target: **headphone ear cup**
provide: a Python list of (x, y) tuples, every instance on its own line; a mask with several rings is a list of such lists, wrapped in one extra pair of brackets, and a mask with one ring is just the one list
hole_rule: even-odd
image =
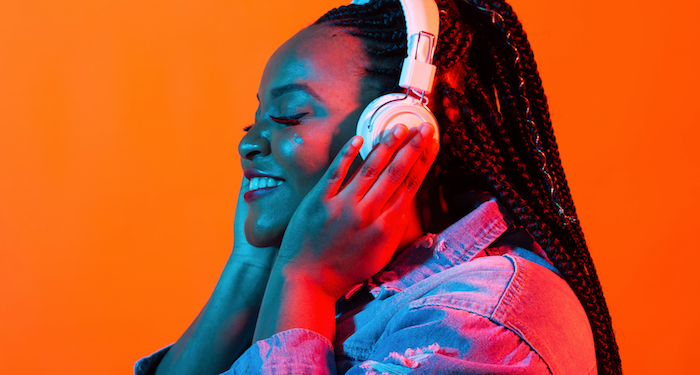
[(421, 124), (428, 123), (434, 126), (434, 137), (439, 143), (439, 128), (436, 119), (430, 110), (422, 104), (420, 99), (405, 94), (397, 93), (392, 93), (380, 97), (372, 101), (363, 111), (358, 122), (356, 134), (363, 137), (364, 142), (360, 150), (360, 154), (363, 160), (366, 159), (370, 152), (383, 138), (385, 134), (393, 129), (396, 125), (401, 124), (405, 125), (409, 130), (420, 127)]

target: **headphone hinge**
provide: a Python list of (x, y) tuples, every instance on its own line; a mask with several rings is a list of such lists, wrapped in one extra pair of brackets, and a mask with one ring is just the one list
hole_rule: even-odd
[(436, 68), (432, 63), (433, 55), (435, 47), (435, 37), (433, 34), (423, 31), (411, 36), (409, 46), (408, 55), (404, 60), (398, 86), (405, 88), (421, 92), (428, 93), (432, 90)]

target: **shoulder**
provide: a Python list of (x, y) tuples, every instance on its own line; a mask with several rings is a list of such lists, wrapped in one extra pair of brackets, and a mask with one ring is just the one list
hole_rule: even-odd
[(511, 336), (531, 349), (549, 366), (553, 373), (568, 373), (567, 369), (576, 369), (580, 372), (595, 368), (595, 355), (593, 339), (588, 319), (579, 301), (565, 280), (547, 268), (517, 256), (507, 255), (476, 258), (423, 280), (430, 285), (430, 290), (409, 304), (407, 309), (415, 314), (424, 314), (431, 310), (439, 310), (454, 320), (478, 321), (481, 328), (473, 332), (461, 332), (467, 335), (492, 335), (494, 339)]

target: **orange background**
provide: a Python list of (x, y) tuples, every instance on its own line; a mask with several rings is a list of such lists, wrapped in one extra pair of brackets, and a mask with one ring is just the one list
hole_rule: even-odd
[[(267, 58), (282, 41), (342, 1), (176, 1), (7, 0), (0, 3), (0, 374), (129, 374), (135, 360), (175, 340), (195, 316), (211, 292), (230, 250), (233, 212), (240, 174), (236, 147), (243, 127), (253, 121), (257, 83)], [(697, 356), (699, 286), (697, 271), (700, 255), (696, 241), (699, 183), (698, 133), (698, 50), (700, 7), (696, 1), (682, 0), (661, 8), (656, 1), (577, 2), (518, 0), (512, 2), (531, 38), (549, 98), (561, 153), (582, 222), (609, 302), (626, 374), (699, 373), (692, 358)]]

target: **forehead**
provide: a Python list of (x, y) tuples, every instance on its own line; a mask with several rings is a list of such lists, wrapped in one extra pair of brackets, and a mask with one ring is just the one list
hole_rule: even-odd
[[(357, 95), (360, 90), (360, 86), (368, 60), (360, 40), (339, 29), (322, 26), (311, 26), (298, 33), (286, 42), (275, 52), (266, 65), (260, 85), (258, 94), (261, 100), (269, 100), (286, 93), (300, 90), (306, 88), (321, 99), (330, 99), (342, 92), (352, 95)], [(280, 90), (283, 86), (288, 89)]]

